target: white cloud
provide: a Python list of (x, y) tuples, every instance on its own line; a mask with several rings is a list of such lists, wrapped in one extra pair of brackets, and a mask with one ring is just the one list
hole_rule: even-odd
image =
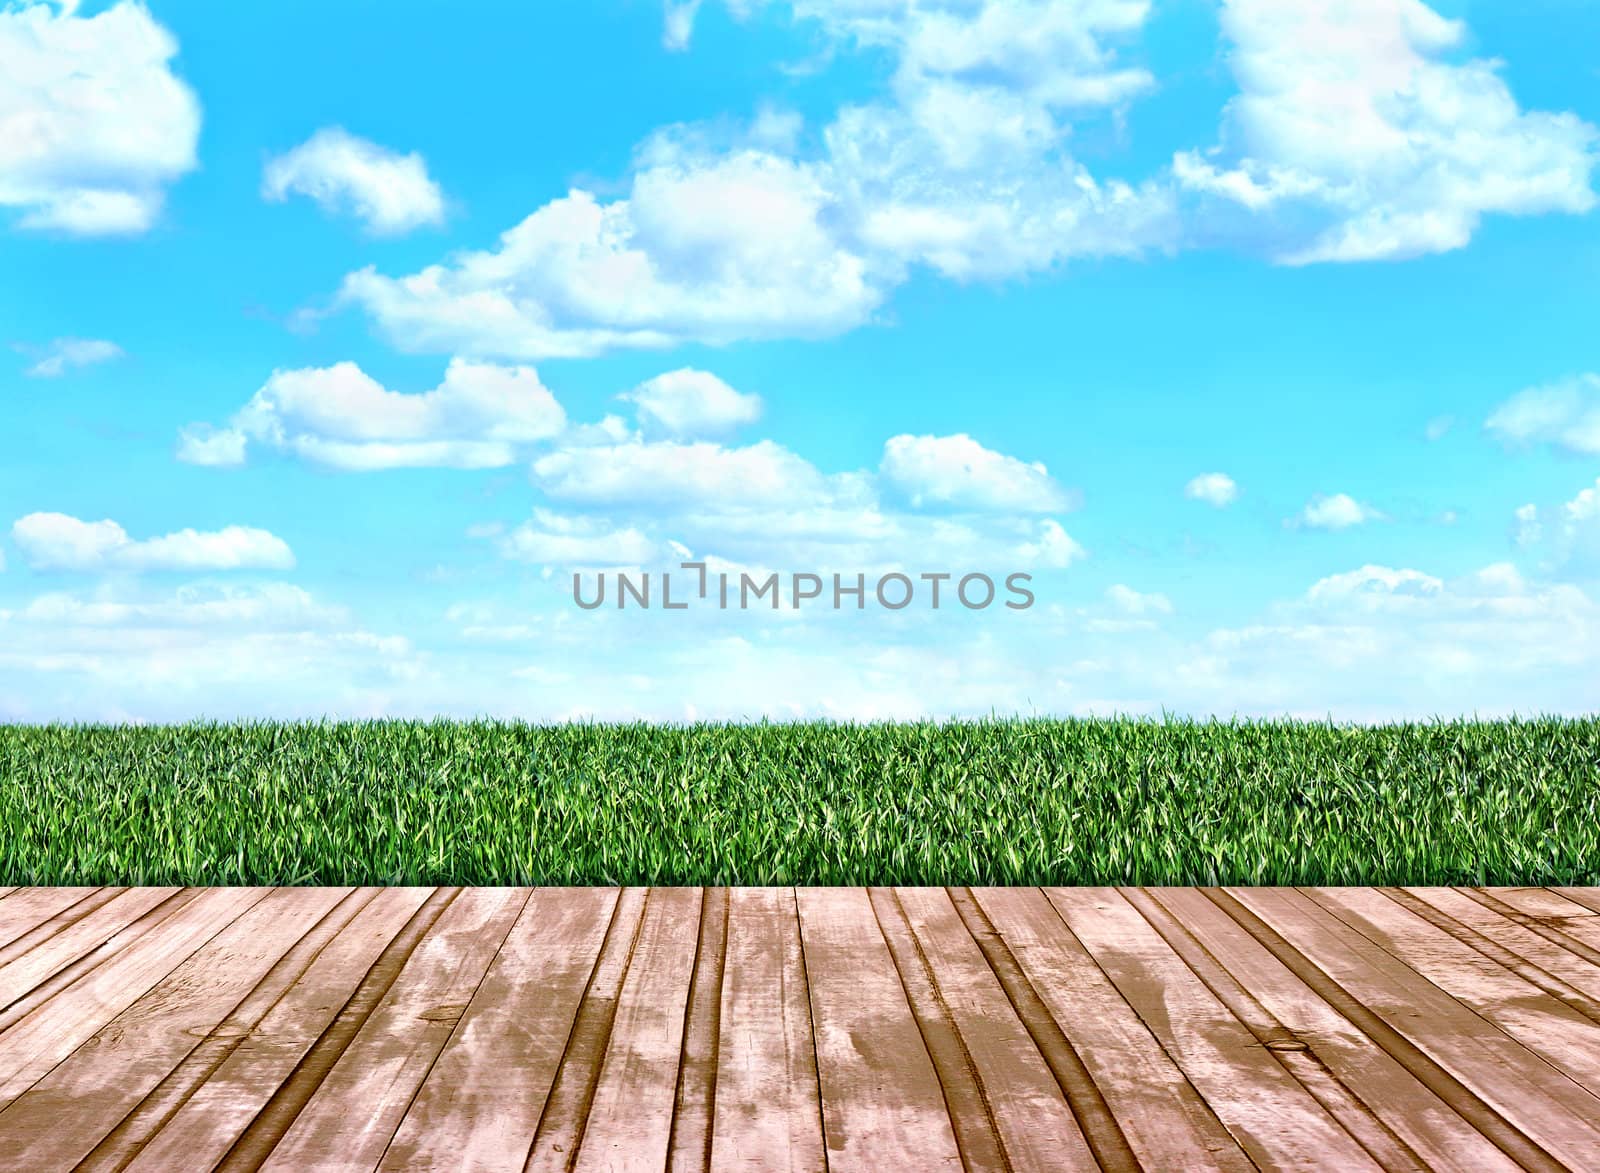
[(332, 126), (316, 131), (306, 142), (268, 161), (264, 170), (262, 189), (263, 198), (281, 203), (291, 194), (307, 195), (326, 211), (351, 211), (374, 235), (399, 235), (425, 225), (443, 223), (445, 202), (439, 186), (429, 177), (424, 159), (417, 153), (403, 155)]
[(1070, 507), (1067, 495), (1050, 476), (1044, 463), (1030, 463), (987, 449), (965, 433), (942, 437), (902, 435), (887, 440), (880, 468), (884, 480), (907, 497), (916, 508), (939, 506), (985, 510), (1048, 512)]
[(1201, 501), (1218, 508), (1223, 508), (1230, 504), (1237, 498), (1238, 490), (1235, 481), (1225, 474), (1218, 472), (1198, 474), (1185, 485), (1184, 494), (1186, 498)]
[(144, 583), (105, 584), (89, 595), (61, 592), (41, 595), (15, 610), (0, 609), (0, 717), (15, 720), (177, 720), (194, 718), (376, 716), (392, 711), (401, 692), (423, 686), (425, 662), (404, 638), (375, 634), (357, 625), (343, 608), (317, 600), (302, 589), (281, 582), (255, 585), (192, 583), (159, 593)]
[(701, 157), (661, 147), (654, 162), (636, 173), (628, 198), (605, 204), (580, 189), (547, 204), (502, 235), (494, 251), (470, 252), (398, 280), (366, 268), (345, 278), (340, 301), (363, 307), (398, 347), (529, 358), (586, 356), (617, 348), (662, 347), (690, 340), (724, 344), (738, 339), (829, 335), (860, 324), (881, 301), (881, 291), (868, 281), (865, 260), (842, 245), (823, 224), (829, 198), (814, 168), (751, 148), (721, 157)]
[(1456, 249), (1467, 243), (1484, 214), (1582, 213), (1595, 204), (1589, 180), (1600, 135), (1574, 113), (1522, 112), (1493, 60), (1451, 60), (1467, 37), (1463, 23), (1445, 19), (1418, 0), (1314, 0), (1288, 5), (1272, 0), (1226, 0), (1220, 19), (1240, 92), (1227, 106), (1220, 145), (1210, 153), (1182, 152), (1173, 161), (1178, 184), (1250, 212), (1239, 233), (1261, 239), (1263, 214), (1277, 227), (1266, 234), (1281, 261), (1292, 263), (1398, 258)]
[(524, 446), (559, 435), (566, 425), (565, 413), (532, 368), (502, 366), (457, 359), (450, 363), (441, 384), (433, 390), (415, 395), (388, 390), (353, 363), (275, 372), (225, 429), (193, 424), (180, 435), (179, 458), (197, 464), (228, 465), (242, 462), (247, 441), (263, 443), (317, 464), (353, 471), (414, 467), (489, 468), (513, 464)]
[(146, 540), (132, 540), (121, 526), (109, 519), (91, 523), (58, 513), (34, 513), (20, 519), (12, 526), (12, 538), (34, 569), (91, 571), (287, 569), (295, 564), (289, 545), (268, 531), (234, 525), (209, 533), (189, 529)]
[(682, 51), (688, 48), (691, 40), (695, 18), (702, 0), (664, 0), (663, 46), (670, 51)]
[(1309, 502), (1295, 520), (1296, 524), (1318, 529), (1337, 530), (1384, 518), (1383, 513), (1343, 492), (1327, 496), (1317, 495)]
[(110, 361), (123, 356), (122, 348), (107, 340), (68, 338), (58, 338), (43, 347), (31, 347), (20, 343), (16, 349), (37, 359), (24, 372), (25, 376), (39, 378), (55, 378), (74, 370)]
[(738, 392), (712, 373), (691, 368), (683, 368), (654, 377), (620, 397), (635, 404), (641, 424), (676, 438), (717, 436), (754, 422), (760, 417), (762, 406), (759, 395)]
[(1172, 603), (1166, 595), (1158, 593), (1141, 593), (1123, 584), (1114, 584), (1106, 590), (1105, 596), (1114, 608), (1126, 615), (1139, 616), (1172, 614), (1173, 609)]
[(1486, 421), (1485, 428), (1503, 442), (1516, 445), (1546, 443), (1579, 455), (1600, 455), (1600, 375), (1585, 373), (1546, 385), (1523, 390), (1496, 408)]
[(1086, 550), (1054, 519), (1045, 519), (1039, 523), (1037, 536), (1017, 547), (1016, 554), (1027, 563), (1058, 569), (1065, 568), (1088, 555)]
[(664, 554), (661, 546), (634, 527), (614, 528), (600, 519), (564, 516), (548, 510), (538, 509), (532, 521), (524, 523), (499, 539), (498, 544), (502, 555), (513, 560), (546, 565), (587, 567), (637, 566), (654, 562)]
[[(1174, 243), (1173, 200), (1159, 185), (1097, 179), (1067, 153), (1072, 118), (1103, 116), (1152, 84), (1146, 70), (1121, 64), (1109, 44), (1135, 35), (1149, 11), (1143, 0), (1071, 0), (1067, 3), (890, 5), (872, 11), (797, 4), (798, 16), (820, 16), (834, 41), (892, 53), (898, 64), (889, 96), (842, 109), (802, 153), (796, 117), (763, 109), (748, 127), (677, 126), (653, 135), (637, 152), (627, 195), (606, 203), (582, 189), (550, 201), (501, 237), (494, 250), (467, 252), (400, 278), (365, 269), (346, 277), (339, 302), (363, 308), (398, 345), (416, 349), (525, 358), (586, 356), (613, 349), (832, 335), (864, 324), (917, 264), (959, 279), (1003, 277), (1043, 269), (1075, 257), (1135, 255)], [(665, 36), (670, 48), (687, 43), (691, 7), (670, 5)]]
[(137, 233), (149, 229), (161, 211), (166, 187), (194, 167), (201, 112), (193, 92), (170, 71), (178, 43), (141, 3), (123, 0), (92, 16), (79, 17), (76, 3), (27, 3), (0, 8), (0, 207), (20, 210), (20, 226), (86, 236)]
[(248, 438), (243, 432), (233, 428), (216, 428), (204, 423), (188, 425), (181, 430), (176, 455), (181, 462), (202, 466), (217, 467), (234, 467), (245, 464)]
[(734, 508), (758, 505), (797, 509), (824, 499), (828, 492), (827, 480), (812, 464), (770, 440), (734, 449), (703, 441), (689, 443), (632, 441), (624, 444), (564, 449), (536, 459), (532, 467), (535, 484), (552, 497), (589, 505), (642, 506), (654, 509), (706, 504)]

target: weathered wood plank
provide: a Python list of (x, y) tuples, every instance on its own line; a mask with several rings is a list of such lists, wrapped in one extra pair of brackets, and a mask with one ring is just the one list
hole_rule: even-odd
[(562, 1059), (575, 1018), (618, 901), (615, 889), (535, 889), (505, 940), (454, 1035), (429, 1074), (383, 1158), (381, 1168), (399, 1170), (521, 1170)]
[(895, 892), (930, 969), (940, 997), (947, 1005), (991, 1114), (1008, 1161), (1013, 1170), (1099, 1168), (1057, 1081), (1005, 995), (1004, 990), (943, 889), (907, 888)]
[(384, 999), (351, 1042), (261, 1167), (282, 1171), (372, 1169), (377, 1166), (411, 1102), (455, 1028), (529, 894), (527, 889), (482, 888), (464, 890), (449, 906), (415, 950)]
[(1165, 888), (1151, 893), (1196, 939), (1270, 1011), (1294, 1039), (1305, 1046), (1429, 1167), (1513, 1171), (1518, 1167), (1376, 1041), (1317, 995), (1300, 977), (1271, 954), (1205, 894), (1195, 889)]
[[(1372, 888), (1307, 888), (1310, 898), (1419, 974), (1585, 1087), (1600, 1088), (1600, 1024), (1460, 941)], [(1590, 1114), (1600, 1119), (1600, 1099), (1595, 1099)]]
[(623, 986), (574, 1167), (581, 1171), (659, 1171), (667, 1162), (682, 1052), (686, 1014), (699, 932), (701, 891), (690, 888), (654, 888)]
[(1377, 1169), (1377, 1163), (1225, 1007), (1118, 890), (1049, 888), (1046, 894), (1075, 934), (1252, 1159), (1265, 1168)]
[(211, 1168), (221, 1162), (350, 999), (367, 972), (434, 890), (423, 888), (380, 889), (353, 920), (346, 924), (262, 1017), (141, 1148), (127, 1168), (149, 1173), (187, 1167)]
[(1149, 1169), (1166, 1165), (1188, 1169), (1253, 1170), (1253, 1164), (1199, 1094), (1037, 888), (975, 889), (975, 895), (1021, 964), (1041, 998), (1084, 1061), (1142, 1163)]
[(0, 1034), (0, 1105), (7, 1105), (180, 965), (203, 944), (267, 895), (270, 888), (202, 890), (151, 930), (76, 979), (53, 998), (34, 1008)]
[(829, 1167), (869, 1170), (961, 1168), (961, 1161), (938, 1079), (865, 889), (857, 888), (805, 888), (797, 894), (815, 1034), (822, 1110)]
[[(1437, 1063), (1473, 1097), (1488, 1107), (1510, 1131), (1495, 1142), (1504, 1149), (1517, 1144), (1517, 1137), (1576, 1169), (1600, 1166), (1600, 1116), (1594, 1115), (1595, 1098), (1553, 1067), (1300, 892), (1294, 890), (1236, 888), (1226, 893), (1275, 930), (1339, 987)], [(1491, 1118), (1473, 1120), (1480, 1131), (1497, 1129)], [(1531, 1151), (1513, 1156), (1526, 1165), (1535, 1160)], [(1469, 1101), (1456, 1110), (1474, 1111)]]
[[(6, 899), (0, 900), (0, 950), (5, 950), (15, 941), (43, 923), (59, 916), (81, 901), (105, 890), (89, 887), (51, 888), (28, 887), (7, 889)], [(9, 956), (0, 951), (0, 961), (9, 960)], [(109, 889), (113, 895), (122, 889)]]
[(815, 1050), (795, 895), (789, 888), (738, 888), (731, 891), (726, 967), (720, 1016), (719, 1062), (713, 1124), (712, 1168), (811, 1171), (826, 1168)]
[(5, 1137), (6, 1159), (20, 1167), (42, 1168), (79, 1162), (235, 1007), (314, 923), (348, 893), (342, 889), (276, 889), (208, 940), (160, 982), (112, 1020), (0, 1113), (0, 1136)]

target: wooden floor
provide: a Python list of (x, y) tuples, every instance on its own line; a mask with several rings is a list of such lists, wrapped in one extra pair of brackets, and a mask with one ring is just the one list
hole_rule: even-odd
[(1600, 1169), (1600, 889), (0, 889), (0, 1167), (8, 1169), (863, 1169), (878, 1173), (940, 1169)]

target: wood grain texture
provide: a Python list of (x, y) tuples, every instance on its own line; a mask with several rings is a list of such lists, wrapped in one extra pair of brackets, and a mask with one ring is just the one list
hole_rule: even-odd
[(555, 889), (40, 889), (0, 887), (0, 1166), (33, 1169), (806, 1170), (1251, 1169), (1600, 1169), (1600, 891), (1588, 889)]

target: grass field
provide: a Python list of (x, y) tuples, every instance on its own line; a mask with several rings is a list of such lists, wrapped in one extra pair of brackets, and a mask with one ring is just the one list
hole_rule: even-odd
[(612, 883), (1485, 884), (1600, 883), (1600, 719), (1441, 723), (1370, 728), (1321, 724), (1042, 720), (868, 725), (792, 724), (690, 727), (473, 723), (260, 724), (165, 727), (0, 727), (0, 884), (585, 884)]

